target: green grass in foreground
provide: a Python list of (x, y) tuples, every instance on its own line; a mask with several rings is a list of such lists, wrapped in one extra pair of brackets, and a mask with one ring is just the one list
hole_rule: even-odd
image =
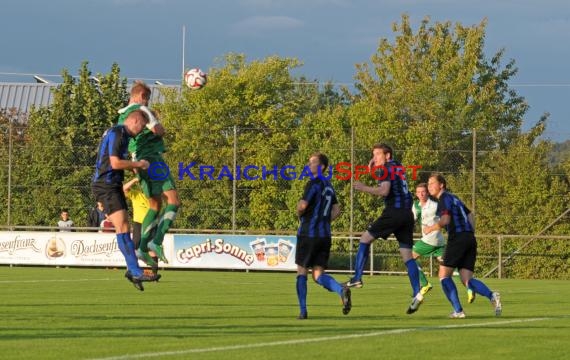
[[(146, 292), (139, 292), (123, 278), (123, 270), (14, 267), (0, 267), (0, 297), (3, 316), (0, 325), (0, 350), (2, 359), (229, 359), (460, 359), (567, 359), (570, 334), (570, 288), (567, 281), (506, 280), (485, 280), (490, 287), (501, 292), (503, 301), (503, 317), (496, 318), (487, 299), (478, 297), (474, 304), (467, 304), (464, 288), (456, 280), (467, 317), (458, 321), (446, 318), (452, 310), (442, 292), (437, 279), (432, 279), (434, 286), (417, 314), (405, 315), (411, 292), (407, 276), (382, 276), (364, 277), (365, 288), (353, 290), (353, 311), (347, 316), (342, 315), (340, 299), (310, 281), (308, 298), (309, 320), (297, 320), (298, 311), (294, 273), (164, 271), (161, 282), (146, 284)], [(333, 274), (338, 281), (347, 279), (346, 275)]]

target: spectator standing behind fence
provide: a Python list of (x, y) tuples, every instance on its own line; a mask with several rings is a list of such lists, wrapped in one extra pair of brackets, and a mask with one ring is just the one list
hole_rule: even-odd
[(89, 227), (97, 228), (100, 227), (103, 222), (107, 218), (107, 214), (105, 213), (103, 203), (99, 202), (97, 202), (95, 207), (94, 207), (90, 210), (88, 222), (89, 222)]
[(384, 143), (374, 144), (372, 151), (373, 157), (369, 164), (381, 168), (377, 186), (367, 186), (357, 180), (353, 185), (356, 190), (383, 197), (385, 206), (381, 216), (373, 222), (361, 236), (356, 257), (354, 276), (347, 282), (346, 286), (359, 288), (363, 286), (362, 277), (365, 265), (370, 253), (370, 244), (377, 238), (387, 239), (393, 233), (399, 244), (400, 255), (406, 267), (413, 293), (413, 299), (407, 310), (407, 315), (416, 312), (423, 301), (423, 296), (420, 292), (419, 270), (417, 264), (412, 256), (414, 221), (412, 210), (412, 196), (409, 191), (402, 165), (393, 159), (393, 149)]
[(468, 289), (472, 289), (475, 292), (488, 298), (493, 306), (496, 316), (500, 316), (502, 312), (502, 307), (499, 293), (491, 291), (483, 282), (473, 277), (477, 253), (477, 244), (474, 232), (474, 218), (471, 212), (460, 199), (447, 190), (445, 178), (440, 173), (435, 173), (429, 176), (428, 187), (430, 195), (438, 199), (437, 213), (439, 220), (432, 225), (423, 227), (423, 233), (427, 234), (446, 228), (448, 235), (448, 241), (444, 252), (443, 261), (439, 268), (439, 276), (443, 291), (454, 309), (450, 316), (452, 318), (466, 318), (459, 299), (456, 286), (452, 278), (453, 270), (457, 267), (462, 281)]
[(113, 224), (111, 220), (107, 214), (105, 214), (105, 219), (101, 222), (100, 227), (101, 228), (100, 232), (107, 233), (114, 233), (115, 231)]
[(67, 209), (63, 209), (60, 215), (61, 220), (58, 221), (58, 225), (60, 233), (61, 232), (68, 232), (72, 231), (72, 227), (74, 226), (74, 222), (70, 219), (69, 213)]
[(326, 289), (339, 295), (343, 304), (342, 312), (346, 315), (351, 311), (351, 293), (350, 289), (337, 282), (334, 278), (325, 273), (330, 255), (331, 241), (331, 221), (340, 216), (340, 209), (334, 189), (330, 181), (324, 178), (324, 173), (328, 167), (328, 159), (323, 153), (315, 153), (310, 156), (308, 165), (311, 172), (311, 180), (306, 184), (303, 196), (297, 205), (297, 214), (301, 220), (297, 236), (297, 248), (295, 261), (297, 265), (296, 289), (300, 308), (298, 319), (307, 319), (308, 315), (306, 303), (307, 293), (307, 278), (308, 268), (312, 268), (312, 277), (315, 282)]

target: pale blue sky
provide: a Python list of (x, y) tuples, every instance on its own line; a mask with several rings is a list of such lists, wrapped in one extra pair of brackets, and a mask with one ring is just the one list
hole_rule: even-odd
[(570, 3), (566, 0), (481, 0), (477, 1), (437, 0), (204, 0), (8, 0), (3, 2), (0, 12), (0, 82), (29, 82), (32, 76), (11, 74), (39, 74), (56, 83), (63, 67), (75, 74), (82, 61), (87, 60), (93, 72), (108, 72), (112, 63), (117, 61), (125, 77), (176, 82), (182, 70), (182, 25), (187, 26), (185, 61), (186, 67), (200, 67), (206, 70), (215, 64), (215, 60), (230, 52), (244, 53), (249, 60), (275, 55), (299, 58), (305, 65), (297, 72), (311, 79), (347, 84), (352, 84), (356, 63), (367, 62), (376, 49), (379, 38), (392, 38), (391, 23), (399, 21), (402, 13), (408, 13), (416, 26), (426, 14), (434, 21), (450, 21), (472, 26), (487, 17), (486, 49), (488, 58), (505, 47), (505, 62), (513, 58), (520, 70), (510, 85), (526, 98), (531, 108), (525, 120), (526, 129), (546, 111), (551, 113), (546, 136), (559, 142), (570, 139), (570, 50)]

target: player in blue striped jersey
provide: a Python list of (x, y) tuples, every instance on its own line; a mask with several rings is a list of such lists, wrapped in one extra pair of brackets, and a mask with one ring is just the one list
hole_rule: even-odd
[(297, 206), (297, 214), (301, 220), (297, 235), (297, 248), (295, 259), (297, 266), (296, 288), (300, 309), (299, 319), (307, 319), (308, 315), (306, 302), (307, 294), (307, 279), (308, 269), (312, 268), (312, 277), (315, 282), (331, 292), (335, 292), (340, 296), (343, 306), (343, 314), (347, 315), (352, 307), (350, 289), (337, 282), (334, 278), (325, 273), (330, 255), (331, 241), (331, 221), (340, 216), (340, 209), (334, 189), (330, 181), (325, 178), (324, 173), (328, 167), (328, 158), (324, 154), (316, 152), (310, 156), (308, 166), (311, 172), (311, 180), (306, 184), (303, 195)]
[(147, 160), (133, 161), (128, 160), (127, 148), (129, 139), (140, 133), (148, 122), (148, 117), (142, 110), (136, 110), (127, 117), (123, 125), (117, 125), (107, 130), (104, 134), (98, 148), (95, 170), (91, 185), (96, 201), (101, 202), (115, 229), (118, 246), (126, 261), (127, 267), (126, 278), (133, 283), (136, 288), (143, 291), (142, 281), (157, 281), (160, 275), (147, 276), (139, 266), (135, 252), (135, 246), (130, 235), (126, 200), (122, 188), (125, 169), (137, 169), (146, 170), (150, 164)]
[(420, 291), (419, 269), (412, 255), (413, 241), (414, 217), (412, 211), (412, 196), (409, 191), (403, 166), (393, 159), (393, 151), (390, 146), (381, 143), (374, 145), (372, 150), (373, 158), (369, 165), (383, 170), (375, 177), (378, 181), (378, 186), (367, 186), (360, 182), (355, 182), (353, 186), (357, 190), (378, 196), (384, 197), (384, 209), (380, 217), (368, 226), (367, 230), (361, 235), (358, 251), (356, 257), (354, 276), (347, 282), (346, 286), (359, 288), (363, 286), (362, 277), (365, 265), (369, 255), (371, 242), (378, 238), (386, 239), (393, 233), (399, 244), (399, 248), (402, 259), (406, 266), (413, 293), (413, 299), (407, 310), (408, 315), (416, 312), (423, 301), (423, 296)]
[(447, 190), (445, 177), (438, 173), (430, 174), (428, 182), (428, 190), (430, 195), (438, 199), (438, 205), (437, 214), (441, 219), (433, 225), (424, 227), (424, 233), (428, 233), (445, 228), (448, 234), (448, 239), (442, 262), (439, 269), (439, 276), (443, 291), (455, 310), (449, 317), (454, 318), (461, 318), (465, 317), (458, 295), (456, 286), (452, 279), (452, 275), (455, 268), (459, 270), (461, 280), (467, 288), (489, 299), (494, 308), (496, 317), (502, 314), (502, 307), (499, 293), (491, 291), (483, 282), (473, 277), (477, 253), (477, 244), (474, 232), (474, 217), (470, 210), (465, 206), (461, 200)]

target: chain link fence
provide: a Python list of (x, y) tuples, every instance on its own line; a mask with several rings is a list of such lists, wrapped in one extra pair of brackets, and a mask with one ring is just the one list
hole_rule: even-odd
[[(351, 129), (346, 139), (320, 144), (309, 139), (298, 139), (298, 143), (309, 142), (314, 145), (303, 148), (289, 144), (271, 149), (251, 150), (252, 143), (240, 144), (240, 137), (259, 129), (237, 128), (227, 130), (226, 146), (204, 144), (198, 149), (192, 149), (193, 157), (167, 152), (164, 157), (177, 186), (183, 205), (175, 228), (206, 230), (294, 232), (297, 224), (288, 220), (295, 217), (292, 205), (296, 204), (309, 177), (305, 167), (311, 153), (321, 151), (329, 156), (331, 176), (343, 208), (343, 220), (336, 230), (345, 233), (361, 230), (376, 214), (364, 214), (361, 210), (365, 204), (375, 203), (377, 210), (381, 211), (381, 200), (352, 191), (351, 183), (356, 179), (372, 184), (374, 180), (364, 171), (371, 156), (371, 144), (360, 144), (350, 138)], [(26, 126), (16, 124), (11, 126), (0, 124), (0, 135), (3, 141), (0, 147), (0, 179), (2, 186), (3, 209), (0, 213), (0, 224), (8, 226), (17, 225), (42, 226), (56, 225), (62, 208), (68, 209), (72, 218), (77, 226), (87, 226), (87, 213), (94, 204), (90, 186), (96, 147), (74, 144), (72, 153), (68, 146), (56, 143), (30, 144), (26, 138)], [(395, 158), (403, 163), (411, 187), (421, 181), (426, 181), (429, 173), (436, 170), (461, 177), (460, 165), (453, 169), (427, 169), (421, 164), (409, 164), (402, 160), (410, 150), (395, 147)], [(469, 205), (474, 203), (475, 193), (457, 193)], [(41, 210), (42, 218), (21, 216)], [(37, 150), (32, 153), (25, 152), (31, 145)], [(457, 149), (449, 152), (465, 153), (466, 150)], [(200, 159), (216, 159), (205, 163)], [(127, 171), (126, 180), (133, 175)], [(466, 176), (465, 181), (472, 182), (471, 178)], [(58, 157), (57, 161), (45, 157)], [(252, 219), (252, 213), (258, 217)], [(30, 222), (25, 219), (37, 219)], [(362, 130), (369, 133), (370, 129)]]
[[(350, 242), (345, 240), (357, 238), (370, 222), (380, 215), (382, 208), (381, 199), (353, 191), (352, 184), (368, 164), (374, 139), (384, 139), (387, 135), (375, 128), (345, 128), (340, 135), (320, 131), (319, 136), (309, 135), (295, 138), (277, 146), (264, 146), (262, 142), (252, 143), (251, 138), (263, 139), (263, 129), (233, 127), (212, 133), (218, 140), (184, 152), (179, 149), (165, 154), (166, 162), (176, 183), (182, 205), (172, 232), (188, 232), (294, 234), (297, 226), (295, 206), (309, 177), (303, 171), (311, 152), (321, 151), (328, 155), (331, 162), (332, 178), (343, 212), (334, 225), (335, 235), (345, 238), (334, 243), (337, 262), (348, 269), (357, 241)], [(3, 227), (36, 228), (48, 229), (57, 226), (61, 209), (67, 209), (76, 227), (88, 227), (88, 212), (95, 205), (90, 186), (96, 147), (73, 143), (73, 151), (69, 152), (69, 146), (59, 143), (31, 144), (26, 137), (25, 118), (0, 124), (0, 177), (3, 208), (0, 212), (0, 223)], [(440, 148), (399, 148), (394, 144), (395, 158), (408, 168), (406, 173), (411, 189), (419, 182), (425, 182), (432, 171), (439, 171), (452, 178), (455, 184), (461, 184), (454, 192), (471, 208), (476, 210), (478, 171), (479, 144), (490, 141), (485, 133), (467, 130), (456, 133), (466, 139), (461, 148), (447, 149), (443, 143)], [(377, 242), (376, 255), (383, 254), (372, 268), (377, 269), (398, 267), (397, 246), (388, 242)], [(568, 255), (561, 254), (560, 268), (568, 269)], [(484, 268), (489, 269), (497, 262), (498, 252), (488, 255), (495, 258)], [(505, 249), (516, 250), (515, 240), (502, 239), (511, 243)], [(362, 174), (360, 180), (373, 184), (370, 175)], [(533, 216), (530, 214), (505, 214), (505, 216)], [(433, 159), (419, 164), (415, 159)], [(446, 158), (444, 165), (435, 159)], [(498, 241), (495, 236), (483, 241)], [(486, 254), (482, 254), (481, 263), (485, 262)], [(497, 248), (492, 242), (486, 248)], [(29, 147), (34, 147), (36, 151), (29, 153)], [(168, 129), (175, 133), (178, 129)]]

